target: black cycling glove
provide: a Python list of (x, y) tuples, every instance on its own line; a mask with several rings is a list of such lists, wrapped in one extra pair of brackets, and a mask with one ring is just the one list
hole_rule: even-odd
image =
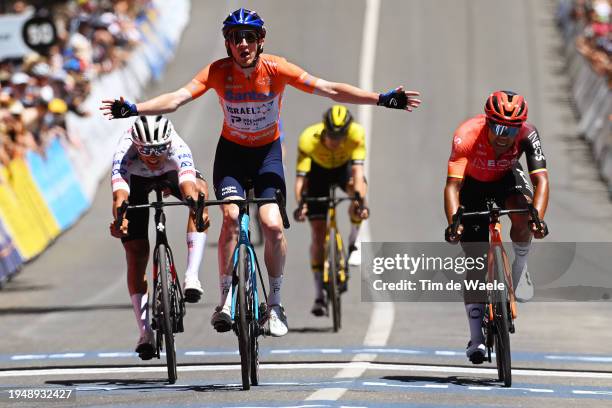
[(137, 104), (133, 104), (126, 100), (120, 101), (122, 100), (115, 99), (111, 106), (111, 111), (113, 118), (126, 118), (132, 116), (138, 116), (138, 111), (136, 105)]
[(379, 97), (377, 105), (382, 106), (389, 108), (396, 109), (405, 109), (408, 103), (408, 99), (404, 91), (396, 91), (394, 88), (386, 93), (379, 94)]

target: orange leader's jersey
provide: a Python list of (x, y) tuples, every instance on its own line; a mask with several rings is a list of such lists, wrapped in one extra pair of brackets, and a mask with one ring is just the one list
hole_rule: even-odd
[(224, 113), (224, 122), (222, 132), (222, 137), (241, 145), (254, 147), (268, 144), (281, 137), (278, 125), (284, 88), (288, 84), (308, 93), (312, 93), (317, 79), (307, 73), (302, 69), (281, 57), (265, 54), (260, 54), (258, 62), (250, 76), (246, 77), (242, 70), (233, 61), (230, 57), (218, 60), (207, 66), (196, 75), (186, 87), (195, 99), (211, 89), (215, 90)]

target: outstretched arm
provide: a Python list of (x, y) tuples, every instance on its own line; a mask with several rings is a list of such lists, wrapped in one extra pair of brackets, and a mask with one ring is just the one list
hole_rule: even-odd
[(109, 119), (139, 115), (156, 115), (174, 112), (178, 108), (193, 99), (191, 94), (186, 88), (181, 88), (176, 91), (160, 95), (149, 100), (135, 104), (131, 104), (122, 97), (117, 100), (103, 100), (100, 108), (105, 116)]
[(398, 108), (411, 111), (420, 105), (421, 100), (417, 98), (420, 94), (418, 91), (404, 91), (403, 86), (398, 87), (388, 93), (380, 94), (364, 90), (355, 86), (349, 84), (343, 83), (330, 82), (322, 79), (318, 79), (315, 85), (314, 93), (318, 95), (324, 96), (338, 102), (344, 103), (378, 105), (394, 108), (395, 106), (387, 104), (388, 100), (392, 95), (388, 95), (394, 93), (399, 95), (404, 94), (406, 101), (406, 107), (399, 106)]

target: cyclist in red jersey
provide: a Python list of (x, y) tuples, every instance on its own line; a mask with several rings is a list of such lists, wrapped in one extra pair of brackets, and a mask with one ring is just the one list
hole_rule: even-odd
[[(467, 211), (477, 211), (486, 210), (486, 198), (493, 198), (501, 208), (524, 208), (531, 201), (543, 220), (548, 203), (549, 185), (545, 159), (537, 129), (530, 123), (526, 122), (528, 109), (526, 101), (522, 96), (510, 91), (496, 91), (487, 98), (485, 105), (485, 114), (480, 114), (462, 123), (455, 132), (448, 167), (447, 181), (444, 193), (445, 211), (449, 225), (444, 236), (448, 242), (479, 242), (487, 245), (463, 245), (468, 256), (481, 256), (488, 246), (488, 220), (465, 221), (464, 225), (460, 225), (457, 235), (451, 235), (450, 225), (459, 205), (465, 206)], [(510, 234), (515, 254), (512, 270), (513, 285), (517, 292), (517, 300), (524, 291), (523, 300), (534, 295), (527, 269), (527, 258), (532, 237), (543, 238), (548, 232), (546, 224), (539, 231), (527, 215), (514, 213), (510, 217), (512, 224)], [(475, 302), (471, 295), (481, 299), (482, 294), (469, 293), (465, 291), (464, 297), (470, 330), (470, 339), (466, 353), (471, 362), (478, 365), (484, 361), (485, 355), (484, 336), (482, 330), (482, 321), (484, 314), (484, 304)], [(535, 190), (531, 187), (518, 159), (525, 153), (530, 178)], [(466, 279), (483, 280), (482, 271), (472, 274), (468, 273)]]
[[(256, 12), (242, 8), (230, 14), (224, 21), (222, 30), (228, 57), (214, 62), (201, 70), (189, 83), (177, 90), (137, 104), (132, 104), (123, 98), (103, 101), (100, 109), (111, 119), (139, 115), (152, 115), (172, 112), (211, 89), (217, 93), (224, 116), (224, 122), (215, 157), (213, 177), (215, 193), (218, 199), (231, 199), (244, 197), (246, 180), (251, 180), (257, 197), (272, 197), (276, 189), (286, 192), (278, 125), (284, 88), (288, 84), (302, 91), (327, 97), (341, 103), (370, 104), (411, 111), (421, 103), (418, 92), (405, 90), (401, 86), (380, 95), (348, 84), (327, 81), (308, 74), (301, 68), (280, 57), (262, 53), (266, 34), (264, 22)], [(270, 331), (273, 336), (284, 336), (288, 330), (286, 319), (280, 296), (286, 252), (286, 244), (279, 210), (276, 203), (260, 206), (259, 213), (265, 240), (264, 256), (270, 283), (268, 303)], [(236, 241), (238, 208), (232, 205), (222, 206), (223, 218), (218, 250), (221, 297), (211, 322), (217, 331), (222, 332), (231, 330), (229, 290), (231, 286), (230, 254), (232, 245)]]

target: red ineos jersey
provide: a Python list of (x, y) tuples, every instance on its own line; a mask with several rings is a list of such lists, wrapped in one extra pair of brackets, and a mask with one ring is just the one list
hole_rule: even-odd
[(546, 171), (546, 160), (542, 150), (539, 134), (535, 126), (527, 122), (523, 124), (511, 147), (497, 158), (488, 138), (488, 127), (486, 121), (486, 115), (481, 114), (466, 121), (459, 126), (454, 134), (451, 154), (448, 163), (448, 171), (447, 176), (461, 179), (467, 176), (483, 182), (497, 181), (515, 166), (524, 151), (525, 151), (529, 174)]
[(171, 143), (165, 160), (159, 169), (153, 170), (149, 168), (140, 160), (135, 146), (132, 140), (130, 131), (128, 130), (121, 139), (114, 154), (111, 175), (112, 191), (123, 190), (130, 191), (130, 183), (131, 175), (135, 175), (145, 177), (154, 177), (159, 176), (171, 171), (176, 171), (178, 174), (178, 180), (180, 184), (186, 181), (196, 182), (196, 171), (194, 167), (192, 155), (190, 148), (174, 130), (171, 136)]

